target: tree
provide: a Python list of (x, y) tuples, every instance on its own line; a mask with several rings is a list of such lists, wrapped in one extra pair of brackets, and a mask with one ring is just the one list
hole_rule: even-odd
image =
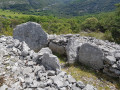
[(113, 39), (118, 43), (120, 43), (120, 4), (115, 5), (117, 6), (115, 17), (115, 22), (112, 28), (112, 31), (111, 29)]
[(87, 30), (88, 32), (88, 30), (92, 31), (96, 31), (97, 30), (98, 20), (97, 18), (93, 17), (89, 18), (87, 18), (81, 25), (81, 29), (83, 30)]

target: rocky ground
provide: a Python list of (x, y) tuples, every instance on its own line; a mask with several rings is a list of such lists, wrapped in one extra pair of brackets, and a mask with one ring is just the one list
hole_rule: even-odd
[(49, 38), (49, 47), (53, 52), (58, 53), (61, 55), (66, 55), (67, 57), (67, 62), (70, 63), (79, 62), (87, 66), (91, 67), (96, 70), (101, 70), (108, 75), (114, 77), (119, 77), (120, 75), (120, 45), (115, 43), (116, 42), (110, 42), (106, 40), (107, 41), (97, 39), (93, 37), (88, 37), (82, 36), (78, 34), (69, 34), (65, 35), (49, 35), (48, 40)]
[(71, 75), (67, 75), (66, 72), (61, 71), (61, 66), (59, 62), (59, 60), (57, 56), (53, 55), (52, 51), (57, 54), (57, 53), (61, 55), (66, 55), (67, 59), (67, 62), (70, 64), (77, 62), (82, 64), (88, 66), (97, 71), (101, 71), (105, 73), (110, 76), (118, 78), (120, 77), (120, 45), (117, 44), (113, 42), (110, 42), (101, 40), (91, 37), (83, 37), (78, 34), (72, 35), (74, 34), (60, 35), (49, 35), (45, 32), (42, 29), (40, 25), (34, 22), (27, 22), (16, 27), (13, 32), (13, 37), (9, 37), (3, 36), (0, 37), (0, 69), (1, 67), (0, 76), (0, 86), (1, 84), (0, 90), (6, 90), (6, 88), (9, 90), (97, 90), (92, 85), (86, 84), (86, 86), (83, 82), (79, 81), (76, 81)]
[[(58, 66), (58, 63), (56, 59), (56, 56), (52, 55), (51, 50), (48, 48), (43, 48), (40, 52), (36, 53), (32, 50), (30, 50), (30, 49), (25, 42), (19, 42), (18, 40), (14, 39), (11, 37), (1, 36), (0, 39), (0, 79), (1, 84), (0, 90), (39, 90), (97, 90), (93, 86), (88, 84), (86, 86), (83, 82), (79, 81), (76, 81), (71, 75), (67, 75), (66, 72), (60, 70), (60, 66)], [(44, 61), (42, 60), (45, 60), (44, 55), (47, 57), (46, 55), (50, 55), (48, 59), (51, 60), (51, 57), (54, 62), (55, 59), (57, 63), (52, 63), (54, 64), (53, 66), (55, 67), (51, 67), (49, 63), (47, 63)], [(54, 60), (53, 59), (54, 56)]]

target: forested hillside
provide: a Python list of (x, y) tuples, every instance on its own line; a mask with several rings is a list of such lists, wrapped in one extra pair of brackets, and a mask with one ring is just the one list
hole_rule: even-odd
[(8, 9), (16, 11), (18, 11), (28, 14), (44, 15), (48, 15), (63, 16), (75, 16), (82, 15), (88, 13), (96, 13), (100, 12), (111, 11), (115, 9), (114, 3), (115, 4), (120, 2), (120, 0), (0, 0), (0, 8), (3, 9)]
[[(114, 42), (120, 43), (120, 9), (120, 4), (118, 4), (117, 7), (116, 11), (112, 12), (105, 13), (95, 14), (88, 15), (75, 17), (69, 18), (62, 18), (51, 16), (45, 16), (27, 15), (23, 14), (15, 12), (14, 12), (7, 10), (0, 10), (0, 30), (1, 34), (10, 35), (12, 35), (12, 31), (15, 26), (21, 23), (27, 22), (29, 21), (33, 21), (41, 24), (43, 28), (47, 33), (52, 34), (59, 34), (76, 33), (80, 33), (82, 35), (90, 36), (99, 38), (100, 39), (106, 39), (112, 41), (116, 41)], [(82, 32), (86, 32), (87, 33), (82, 33)]]
[(54, 4), (59, 0), (0, 0), (0, 7), (3, 9), (8, 9), (21, 10), (21, 11), (23, 10), (26, 11), (24, 10), (38, 9), (42, 9), (47, 6), (50, 5)]
[(75, 15), (73, 16), (81, 15), (87, 13), (91, 13), (104, 12), (102, 11), (106, 12), (104, 11), (110, 11), (115, 9), (115, 4), (120, 2), (120, 0), (74, 0), (72, 1), (61, 9), (63, 9), (63, 13), (64, 12), (69, 15), (70, 14)]

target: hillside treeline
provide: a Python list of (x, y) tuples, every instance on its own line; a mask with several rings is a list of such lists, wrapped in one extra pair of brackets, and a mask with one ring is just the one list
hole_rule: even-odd
[(42, 27), (47, 33), (52, 34), (60, 34), (75, 33), (79, 33), (83, 32), (88, 33), (88, 34), (93, 32), (97, 34), (98, 33), (103, 33), (104, 35), (104, 39), (111, 40), (109, 41), (114, 41), (118, 43), (120, 43), (120, 4), (118, 4), (117, 3), (116, 8), (117, 6), (116, 11), (112, 12), (96, 14), (92, 15), (81, 16), (69, 18), (62, 18), (51, 16), (38, 16), (32, 15), (17, 17), (19, 16), (9, 16), (1, 15), (0, 18), (0, 32), (1, 36), (3, 34), (8, 35), (12, 35), (13, 27), (14, 29), (16, 25), (26, 22), (31, 21), (33, 21), (41, 24)]

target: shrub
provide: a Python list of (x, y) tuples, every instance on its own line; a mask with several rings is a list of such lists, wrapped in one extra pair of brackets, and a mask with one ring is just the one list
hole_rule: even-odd
[(88, 30), (92, 31), (96, 31), (97, 29), (98, 22), (97, 18), (93, 17), (91, 18), (87, 18), (81, 25), (81, 29), (83, 30), (87, 30), (88, 32)]
[(113, 41), (113, 37), (112, 36), (111, 31), (107, 30), (106, 32), (105, 30), (104, 39), (106, 40)]
[(120, 43), (120, 29), (113, 29), (112, 32), (112, 36), (115, 42)]

